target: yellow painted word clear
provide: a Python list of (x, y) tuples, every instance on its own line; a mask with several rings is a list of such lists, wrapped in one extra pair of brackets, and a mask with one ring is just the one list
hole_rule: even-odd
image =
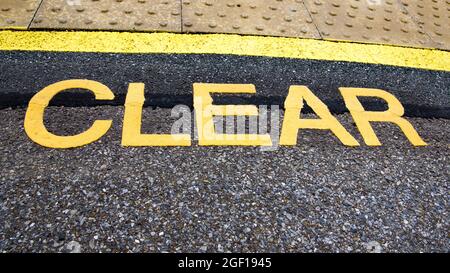
[[(227, 84), (193, 83), (194, 108), (198, 131), (198, 145), (203, 146), (272, 146), (271, 136), (267, 134), (216, 134), (213, 120), (214, 116), (258, 116), (258, 108), (254, 105), (214, 105), (211, 93), (239, 93), (256, 94), (255, 85), (249, 84)], [(89, 129), (77, 135), (69, 136), (60, 136), (50, 133), (45, 127), (43, 118), (45, 109), (53, 97), (60, 92), (70, 89), (85, 89), (94, 93), (96, 100), (114, 100), (114, 94), (108, 87), (96, 81), (81, 79), (75, 79), (58, 82), (48, 86), (39, 92), (30, 100), (25, 117), (24, 125), (25, 131), (31, 140), (43, 146), (51, 148), (74, 148), (89, 144), (99, 139), (106, 134), (112, 124), (112, 120), (96, 120)], [(396, 97), (384, 90), (359, 88), (347, 88), (343, 87), (338, 89), (365, 143), (370, 146), (377, 146), (381, 145), (372, 127), (370, 122), (389, 122), (398, 126), (413, 146), (423, 146), (427, 145), (418, 134), (411, 124), (403, 117), (404, 109), (400, 102)], [(308, 87), (294, 85), (289, 88), (289, 92), (284, 104), (285, 112), (280, 139), (280, 145), (296, 145), (299, 130), (306, 129), (329, 130), (346, 146), (360, 146), (358, 142), (340, 123), (330, 112), (328, 108)], [(122, 134), (122, 146), (191, 146), (191, 134), (141, 134), (142, 110), (144, 103), (144, 83), (130, 83), (126, 98)], [(366, 111), (357, 97), (374, 97), (386, 101), (388, 108), (384, 111)], [(307, 103), (318, 117), (317, 119), (302, 119), (300, 114), (305, 102)]]

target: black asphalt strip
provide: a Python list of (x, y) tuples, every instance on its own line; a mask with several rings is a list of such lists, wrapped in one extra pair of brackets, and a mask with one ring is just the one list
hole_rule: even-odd
[[(129, 82), (142, 82), (146, 84), (146, 106), (171, 107), (178, 104), (192, 105), (192, 84), (196, 82), (215, 83), (254, 83), (258, 92), (255, 96), (228, 95), (215, 97), (215, 104), (233, 104), (282, 105), (286, 96), (290, 85), (306, 85), (321, 99), (325, 102), (333, 113), (343, 113), (347, 111), (338, 90), (339, 87), (354, 87), (383, 89), (395, 95), (405, 105), (405, 116), (431, 118), (450, 118), (450, 72), (357, 63), (326, 61), (228, 55), (160, 54), (126, 54), (80, 53), (22, 52), (0, 52), (0, 108), (17, 107), (26, 106), (31, 97), (46, 86), (62, 80), (73, 79), (86, 79), (98, 81), (106, 85), (115, 93), (116, 97), (113, 101), (95, 101), (90, 93), (62, 92), (54, 98), (51, 105), (77, 106), (123, 105)], [(369, 110), (382, 110), (386, 107), (384, 102), (376, 100), (362, 100), (365, 107)]]

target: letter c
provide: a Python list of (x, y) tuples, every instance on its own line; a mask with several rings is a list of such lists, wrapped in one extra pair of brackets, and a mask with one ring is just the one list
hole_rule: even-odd
[(61, 81), (48, 86), (33, 96), (28, 105), (25, 117), (24, 124), (25, 132), (31, 140), (43, 146), (51, 148), (73, 148), (89, 144), (99, 139), (108, 131), (112, 124), (112, 120), (96, 120), (89, 129), (77, 135), (69, 136), (58, 136), (51, 133), (45, 127), (43, 119), (45, 109), (53, 97), (60, 92), (67, 89), (87, 89), (94, 93), (96, 100), (110, 100), (114, 99), (114, 95), (108, 87), (98, 82), (89, 80), (77, 79)]

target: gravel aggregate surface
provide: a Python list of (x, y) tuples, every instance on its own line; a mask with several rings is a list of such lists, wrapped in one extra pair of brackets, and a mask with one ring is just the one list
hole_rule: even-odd
[[(447, 119), (408, 118), (429, 146), (414, 148), (396, 126), (382, 123), (373, 125), (384, 146), (350, 148), (342, 145), (331, 133), (308, 130), (300, 132), (298, 146), (280, 147), (274, 151), (263, 151), (256, 147), (200, 147), (194, 139), (192, 147), (152, 147), (130, 148), (120, 146), (123, 107), (100, 106), (96, 107), (49, 107), (46, 112), (46, 124), (50, 131), (68, 135), (81, 132), (90, 126), (94, 119), (111, 118), (115, 121), (109, 132), (97, 142), (80, 148), (60, 150), (41, 147), (28, 139), (23, 128), (24, 108), (0, 110), (0, 168), (0, 252), (257, 252), (417, 252), (424, 251), (449, 252), (448, 236), (450, 123)], [(169, 132), (172, 121), (169, 109), (145, 108), (142, 128), (144, 132)], [(359, 142), (364, 143), (347, 113), (336, 116)]]

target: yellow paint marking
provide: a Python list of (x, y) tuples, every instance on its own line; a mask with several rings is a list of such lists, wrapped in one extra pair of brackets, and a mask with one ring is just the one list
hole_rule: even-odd
[(141, 134), (142, 110), (145, 101), (144, 90), (145, 85), (142, 83), (131, 83), (126, 97), (125, 106), (125, 111), (123, 123), (122, 142), (122, 146), (191, 146), (191, 136), (188, 134)]
[(90, 52), (113, 53), (156, 53), (179, 54), (224, 54), (288, 58), (354, 62), (398, 66), (433, 70), (450, 71), (450, 52), (434, 49), (420, 49), (386, 45), (362, 44), (347, 42), (338, 42), (310, 39), (275, 37), (229, 35), (231, 34), (186, 34), (162, 33), (96, 32), (70, 31), (14, 31), (6, 30), (0, 32), (0, 50), (54, 51), (59, 52)]
[[(308, 129), (331, 130), (335, 135), (344, 145), (351, 146), (360, 146), (357, 141), (339, 122), (330, 112), (327, 106), (305, 86), (294, 86), (289, 87), (289, 92), (285, 102), (285, 113), (280, 140), (280, 145), (290, 145), (292, 146), (297, 144), (297, 137), (299, 129)], [(321, 119), (300, 119), (301, 111), (304, 105), (304, 100)]]
[(204, 146), (211, 146), (218, 145), (231, 146), (235, 145), (240, 146), (272, 146), (271, 138), (269, 134), (216, 134), (213, 117), (217, 115), (232, 116), (230, 115), (243, 116), (254, 116), (258, 115), (258, 109), (253, 105), (212, 105), (213, 100), (209, 93), (241, 93), (256, 94), (256, 87), (252, 84), (220, 84), (194, 83), (193, 87), (194, 91), (194, 103), (196, 122), (197, 122), (199, 145)]
[[(43, 146), (51, 148), (72, 148), (81, 146), (94, 142), (103, 136), (111, 128), (112, 120), (96, 120), (89, 129), (77, 135), (69, 136), (58, 136), (49, 132), (44, 125), (44, 112), (52, 98), (60, 92), (69, 89), (86, 89), (94, 93), (97, 100), (114, 100), (114, 95), (108, 87), (96, 81), (78, 79), (61, 81), (50, 85), (38, 92), (30, 101), (25, 115), (24, 126), (26, 133), (31, 140)], [(212, 93), (242, 93), (255, 94), (256, 90), (254, 84), (220, 84), (194, 83), (194, 107), (200, 146), (222, 145), (229, 146), (233, 145), (246, 146), (272, 146), (271, 136), (267, 134), (219, 134), (215, 132), (213, 116), (258, 116), (258, 109), (253, 105), (213, 105)], [(404, 113), (404, 108), (395, 96), (383, 90), (359, 88), (339, 88), (346, 104), (366, 144), (370, 146), (380, 146), (381, 144), (369, 122), (390, 122), (395, 124), (399, 127), (414, 146), (427, 146), (410, 123), (402, 117)], [(285, 102), (285, 113), (280, 140), (280, 145), (297, 145), (298, 129), (310, 129), (331, 130), (345, 146), (360, 146), (357, 141), (339, 122), (329, 111), (328, 107), (305, 86), (294, 86), (289, 87), (289, 92)], [(123, 123), (122, 146), (191, 146), (191, 134), (141, 134), (142, 110), (145, 100), (143, 83), (131, 83), (126, 97)], [(388, 107), (387, 111), (365, 111), (358, 98), (358, 97), (378, 97), (387, 102)], [(320, 119), (302, 119), (300, 116), (305, 100)]]
[[(404, 112), (404, 108), (398, 99), (393, 95), (383, 90), (376, 89), (356, 88), (339, 88), (345, 102), (345, 104), (353, 118), (358, 129), (363, 137), (366, 144), (370, 146), (380, 146), (381, 144), (376, 135), (370, 123), (371, 122), (390, 122), (398, 125), (413, 146), (426, 146), (427, 144), (423, 141), (414, 128), (406, 119), (402, 118)], [(386, 111), (365, 111), (364, 108), (358, 99), (358, 97), (375, 97), (380, 98), (387, 102), (388, 108)]]
[(1, 27), (1, 29), (6, 30), (23, 30), (23, 31), (28, 29), (28, 26), (5, 26)]
[(54, 148), (74, 148), (89, 144), (99, 139), (108, 131), (112, 124), (112, 120), (96, 120), (90, 128), (82, 133), (72, 136), (58, 136), (51, 133), (45, 127), (43, 119), (45, 109), (53, 97), (60, 92), (69, 89), (86, 89), (94, 93), (96, 100), (110, 100), (114, 99), (114, 95), (108, 87), (96, 81), (84, 80), (68, 80), (58, 82), (48, 86), (36, 94), (30, 101), (25, 115), (24, 126), (25, 131), (29, 138), (35, 142), (45, 147)]

